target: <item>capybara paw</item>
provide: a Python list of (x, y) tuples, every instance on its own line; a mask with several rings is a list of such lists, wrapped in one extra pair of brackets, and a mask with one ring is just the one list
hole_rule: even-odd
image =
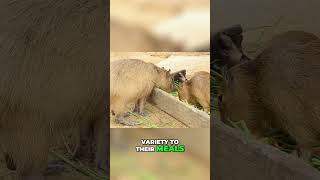
[(138, 115), (145, 117), (149, 115), (149, 113), (145, 112), (141, 112), (137, 114), (140, 114)]
[(63, 161), (59, 160), (55, 161), (49, 162), (48, 166), (45, 171), (44, 174), (47, 175), (59, 174), (63, 172), (65, 170), (64, 163)]
[(121, 120), (117, 122), (120, 122), (118, 123), (128, 126), (134, 126), (139, 124), (135, 121), (131, 120)]
[(135, 107), (132, 112), (137, 113), (139, 113), (139, 108)]
[(130, 112), (127, 112), (123, 114), (123, 117), (127, 117), (130, 116)]

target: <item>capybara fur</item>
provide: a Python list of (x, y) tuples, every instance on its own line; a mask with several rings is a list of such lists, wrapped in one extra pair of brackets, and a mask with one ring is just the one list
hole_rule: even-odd
[(180, 100), (182, 101), (186, 101), (190, 104), (195, 105), (200, 104), (203, 109), (207, 112), (210, 112), (210, 73), (203, 71), (198, 71), (200, 72), (196, 72), (190, 80), (187, 80), (183, 82), (178, 90), (178, 95)]
[[(101, 0), (72, 0), (66, 1), (44, 0), (39, 1), (33, 0), (18, 1), (4, 0), (0, 2), (0, 108), (0, 146), (10, 169), (16, 169), (19, 179), (28, 180), (35, 180), (44, 179), (44, 172), (47, 166), (48, 154), (51, 143), (55, 141), (58, 135), (72, 127), (80, 126), (81, 122), (89, 126), (81, 129), (92, 130), (93, 140), (97, 145), (96, 166), (108, 171), (108, 155), (109, 151), (108, 142), (108, 111), (106, 104), (109, 94), (107, 85), (108, 79), (108, 56), (107, 52), (109, 41), (107, 33), (108, 11), (108, 4)], [(86, 140), (85, 133), (81, 133), (81, 138)]]
[[(232, 121), (240, 121), (244, 120), (252, 133), (259, 137), (264, 136), (266, 131), (272, 128), (279, 128), (292, 136), (297, 143), (300, 157), (305, 160), (309, 160), (313, 151), (313, 147), (320, 143), (320, 98), (319, 94), (320, 88), (319, 82), (320, 72), (320, 40), (312, 34), (301, 31), (290, 31), (274, 37), (260, 54), (252, 60), (235, 65), (229, 68), (220, 87), (219, 106), (221, 113), (221, 120), (225, 122)], [(227, 63), (228, 59), (222, 59)]]
[(113, 115), (114, 113), (117, 122), (128, 125), (134, 125), (135, 123), (131, 121), (124, 119), (126, 111), (126, 107), (131, 103), (135, 104), (134, 112), (137, 112), (144, 115), (144, 107), (146, 100), (150, 95), (152, 91), (155, 87), (159, 88), (168, 92), (174, 90), (174, 84), (173, 77), (170, 73), (170, 70), (166, 70), (163, 68), (158, 67), (154, 64), (145, 62), (141, 60), (135, 59), (125, 59), (111, 62), (110, 67), (110, 94), (111, 110)]

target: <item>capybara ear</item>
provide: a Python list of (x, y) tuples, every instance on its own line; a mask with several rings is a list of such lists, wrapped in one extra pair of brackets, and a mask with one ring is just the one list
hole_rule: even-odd
[(228, 36), (223, 33), (222, 32), (219, 36), (220, 50), (220, 54), (223, 65), (227, 65), (228, 69), (233, 67), (234, 66), (239, 64), (242, 62), (241, 60), (243, 56), (243, 54), (241, 51), (241, 49), (237, 48), (235, 44), (232, 40), (230, 36)]
[(186, 76), (186, 70), (181, 70), (180, 72), (185, 78)]
[(178, 74), (180, 75), (179, 78), (181, 81), (182, 82), (188, 81), (187, 80), (187, 78), (181, 73)]

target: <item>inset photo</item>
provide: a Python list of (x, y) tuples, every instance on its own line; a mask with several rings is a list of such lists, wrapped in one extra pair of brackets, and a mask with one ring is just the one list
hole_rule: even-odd
[(210, 128), (210, 52), (111, 52), (110, 73), (110, 127), (113, 128)]

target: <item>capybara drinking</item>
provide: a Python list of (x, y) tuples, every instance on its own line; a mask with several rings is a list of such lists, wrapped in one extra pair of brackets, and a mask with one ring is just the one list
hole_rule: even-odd
[(187, 101), (190, 104), (195, 105), (200, 104), (203, 109), (207, 112), (210, 112), (210, 73), (203, 71), (198, 71), (200, 72), (196, 72), (190, 80), (186, 80), (182, 83), (180, 88), (178, 90), (179, 99), (183, 101)]
[(117, 122), (127, 125), (134, 125), (137, 123), (125, 119), (127, 106), (131, 103), (135, 104), (134, 112), (137, 112), (144, 115), (143, 109), (147, 99), (150, 95), (152, 91), (155, 87), (159, 88), (168, 92), (174, 90), (174, 84), (173, 77), (170, 73), (170, 70), (166, 70), (163, 68), (158, 67), (151, 63), (148, 63), (141, 60), (135, 59), (127, 59), (125, 60), (120, 60), (111, 62), (110, 67), (110, 94), (111, 110), (113, 115), (114, 113)]
[[(19, 179), (28, 180), (35, 180), (44, 179), (44, 172), (47, 166), (48, 154), (50, 146), (61, 132), (70, 128), (79, 126), (81, 121), (88, 126), (81, 129), (91, 130), (97, 147), (96, 156), (96, 166), (108, 170), (108, 118), (106, 103), (109, 94), (107, 86), (108, 78), (108, 61), (107, 51), (109, 42), (108, 35), (108, 5), (107, 1), (97, 0), (74, 0), (64, 1), (46, 0), (38, 1), (34, 0), (18, 1), (2, 0), (0, 4), (0, 109), (0, 148), (5, 154), (9, 169), (16, 169)], [(81, 133), (82, 139), (86, 139), (86, 133)]]
[[(269, 128), (279, 128), (288, 133), (295, 139), (298, 145), (301, 158), (309, 161), (314, 146), (320, 144), (320, 98), (319, 94), (320, 88), (319, 82), (320, 72), (320, 40), (314, 35), (301, 31), (291, 31), (276, 36), (266, 45), (268, 45), (255, 59), (244, 62), (238, 61), (238, 64), (229, 63), (230, 59), (226, 58), (222, 59), (225, 64), (229, 64), (227, 73), (224, 74), (223, 81), (220, 87), (219, 106), (221, 113), (221, 120), (225, 122), (232, 121), (240, 121), (244, 120), (252, 133), (259, 137), (263, 136)], [(242, 53), (236, 49), (232, 49), (232, 52)], [(224, 53), (231, 52), (225, 50)], [(216, 51), (218, 54), (222, 51)]]

